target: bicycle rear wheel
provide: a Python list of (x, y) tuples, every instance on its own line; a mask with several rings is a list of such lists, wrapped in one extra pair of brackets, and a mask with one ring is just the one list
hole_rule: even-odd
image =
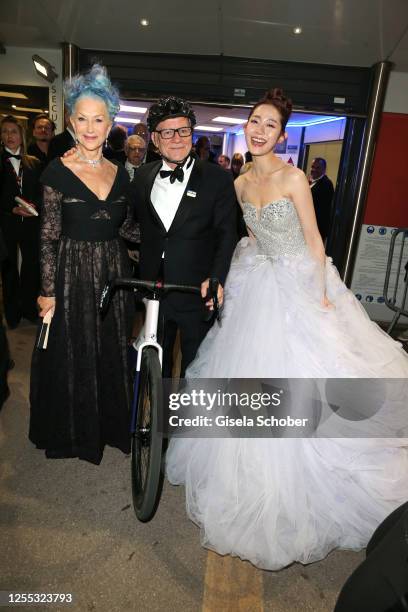
[(132, 438), (132, 451), (131, 455), (132, 465), (131, 475), (132, 481), (132, 492), (134, 509), (138, 519), (143, 522), (147, 522), (154, 516), (159, 499), (162, 459), (163, 435), (159, 432), (158, 424), (163, 411), (163, 399), (161, 367), (157, 352), (153, 347), (148, 347), (143, 350), (141, 365), (135, 433)]

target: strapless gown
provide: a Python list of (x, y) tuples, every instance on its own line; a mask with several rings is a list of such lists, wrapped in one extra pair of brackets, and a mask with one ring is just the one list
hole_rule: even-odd
[[(173, 438), (170, 442), (166, 460), (167, 476), (172, 484), (185, 484), (188, 516), (201, 528), (201, 544), (222, 554), (237, 555), (261, 568), (275, 570), (295, 562), (308, 563), (323, 558), (334, 548), (358, 550), (365, 546), (376, 527), (390, 512), (408, 499), (408, 441), (406, 437), (392, 437), (387, 428), (375, 438), (322, 437), (300, 438), (229, 438), (221, 439)], [(324, 278), (317, 263), (308, 251), (294, 203), (284, 198), (259, 209), (249, 203), (244, 205), (244, 218), (257, 240), (243, 238), (237, 246), (226, 284), (222, 325), (215, 324), (206, 337), (186, 375), (190, 378), (388, 378), (408, 379), (408, 356), (400, 346), (371, 321), (361, 305), (341, 280), (330, 259), (326, 261)], [(334, 310), (327, 310), (321, 306), (323, 283)]]

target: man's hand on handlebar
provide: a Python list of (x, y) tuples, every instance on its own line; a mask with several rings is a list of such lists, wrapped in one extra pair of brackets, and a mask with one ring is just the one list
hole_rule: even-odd
[[(209, 278), (201, 283), (201, 294), (204, 299), (208, 297), (210, 285), (210, 280)], [(221, 284), (218, 284), (217, 296), (218, 302), (219, 307), (221, 307), (223, 302), (223, 288)], [(206, 305), (210, 310), (214, 310), (214, 301), (211, 297), (206, 303)]]

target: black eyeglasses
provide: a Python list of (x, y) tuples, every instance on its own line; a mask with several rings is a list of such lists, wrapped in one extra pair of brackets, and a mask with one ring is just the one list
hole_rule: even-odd
[(193, 130), (192, 127), (189, 127), (185, 126), (175, 129), (170, 129), (170, 128), (159, 130), (155, 130), (160, 136), (161, 138), (165, 139), (169, 139), (173, 138), (176, 132), (177, 132), (180, 137), (186, 138), (190, 136), (191, 136)]

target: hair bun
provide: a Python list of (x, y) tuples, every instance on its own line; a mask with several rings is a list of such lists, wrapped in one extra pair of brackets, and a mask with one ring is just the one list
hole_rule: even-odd
[(270, 88), (264, 95), (255, 105), (251, 110), (249, 117), (253, 114), (254, 110), (259, 106), (265, 104), (269, 104), (275, 107), (279, 112), (281, 116), (282, 122), (282, 130), (284, 130), (292, 111), (292, 101), (288, 98), (286, 96), (282, 88), (274, 87), (276, 88)]

